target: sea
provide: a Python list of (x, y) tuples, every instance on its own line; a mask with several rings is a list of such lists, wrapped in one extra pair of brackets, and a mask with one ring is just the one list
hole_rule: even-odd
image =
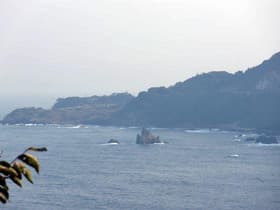
[[(23, 179), (23, 187), (19, 188), (11, 182), (8, 183), (10, 188), (10, 198), (7, 204), (1, 204), (0, 209), (31, 210), (69, 210), (92, 209), (143, 210), (147, 209), (156, 210), (210, 209), (221, 210), (243, 209), (250, 210), (280, 210), (280, 145), (263, 145), (244, 141), (244, 137), (255, 134), (224, 131), (216, 129), (189, 130), (182, 129), (150, 128), (151, 132), (168, 144), (136, 145), (136, 135), (141, 132), (141, 128), (135, 127), (110, 127), (75, 125), (41, 125), (27, 124), (25, 125), (0, 125), (0, 143), (1, 159), (11, 161), (30, 146), (47, 147), (48, 152), (31, 152), (39, 159), (41, 166), (40, 174), (33, 173), (34, 185)], [(120, 144), (107, 144), (111, 138), (119, 140)]]

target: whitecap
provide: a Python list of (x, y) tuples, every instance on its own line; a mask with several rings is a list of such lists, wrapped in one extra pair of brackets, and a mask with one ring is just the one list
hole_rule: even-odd
[(25, 127), (30, 127), (37, 126), (37, 124), (29, 123), (24, 124)]
[(256, 143), (251, 143), (253, 144), (248, 144), (248, 146), (252, 146), (267, 147), (276, 147), (280, 146), (279, 142), (278, 144), (270, 144)]
[(238, 158), (239, 156), (239, 154), (232, 154), (227, 157), (234, 158)]
[(60, 126), (57, 128), (62, 128), (73, 129), (86, 128), (88, 128), (88, 126), (82, 125), (76, 125), (74, 126)]
[(184, 130), (184, 132), (191, 133), (208, 133), (212, 131), (209, 129), (191, 129), (189, 130)]
[(105, 144), (101, 144), (99, 145), (106, 146), (115, 145), (119, 145), (119, 143), (103, 143)]

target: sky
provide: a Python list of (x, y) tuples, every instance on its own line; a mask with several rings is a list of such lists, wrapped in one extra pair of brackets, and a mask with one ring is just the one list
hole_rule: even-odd
[(280, 50), (280, 0), (140, 0), (6, 0), (0, 0), (0, 118), (4, 116), (7, 112), (19, 107), (38, 106), (49, 108), (57, 97), (102, 95), (114, 92), (129, 92), (135, 95), (139, 92), (155, 86), (170, 86), (179, 81), (183, 81), (197, 74), (214, 70), (226, 70), (230, 72), (234, 72), (258, 65)]

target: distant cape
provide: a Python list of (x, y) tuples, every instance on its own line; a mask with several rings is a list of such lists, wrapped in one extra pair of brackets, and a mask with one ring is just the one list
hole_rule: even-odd
[(26, 108), (14, 110), (5, 117), (2, 122), (11, 124), (20, 123), (57, 123), (114, 125), (127, 126), (183, 127), (188, 128), (212, 128), (235, 129), (257, 129), (275, 131), (280, 131), (280, 51), (269, 59), (254, 67), (250, 68), (243, 72), (240, 71), (233, 74), (223, 71), (215, 71), (198, 75), (169, 87), (155, 87), (139, 93), (137, 98), (128, 93), (120, 93), (107, 96), (77, 97), (71, 97), (57, 100), (52, 109), (48, 110), (40, 108)]

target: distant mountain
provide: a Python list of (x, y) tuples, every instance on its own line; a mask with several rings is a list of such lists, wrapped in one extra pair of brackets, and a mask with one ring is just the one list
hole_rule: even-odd
[(168, 127), (203, 128), (244, 129), (256, 129), (280, 131), (280, 51), (267, 60), (266, 60), (256, 67), (250, 68), (244, 72), (239, 71), (233, 74), (222, 71), (217, 71), (201, 74), (167, 88), (163, 87), (150, 88), (148, 91), (140, 92), (136, 98), (128, 94), (116, 94), (100, 97), (96, 96), (84, 98), (76, 97), (72, 97), (64, 99), (58, 99), (51, 110), (44, 110), (40, 108), (33, 108), (16, 110), (9, 114), (3, 119), (3, 123), (75, 123), (101, 124), (112, 125), (128, 125), (145, 126)]
[(247, 128), (280, 130), (280, 51), (258, 66), (251, 68), (244, 72), (239, 72), (231, 74), (224, 71), (220, 72), (211, 72), (202, 74), (176, 84), (168, 88), (163, 87), (151, 88), (147, 92), (142, 92), (119, 112), (115, 114), (115, 122), (130, 125), (138, 125), (168, 127), (209, 128), (213, 127), (218, 128)]
[(76, 97), (59, 98), (50, 110), (40, 108), (36, 108), (32, 107), (28, 108), (17, 109), (8, 114), (3, 120), (2, 123), (14, 124), (21, 123), (35, 123), (76, 124), (81, 124), (102, 123), (106, 120), (110, 118), (112, 114), (120, 110), (135, 97), (130, 94), (126, 93), (116, 93), (109, 96)]

